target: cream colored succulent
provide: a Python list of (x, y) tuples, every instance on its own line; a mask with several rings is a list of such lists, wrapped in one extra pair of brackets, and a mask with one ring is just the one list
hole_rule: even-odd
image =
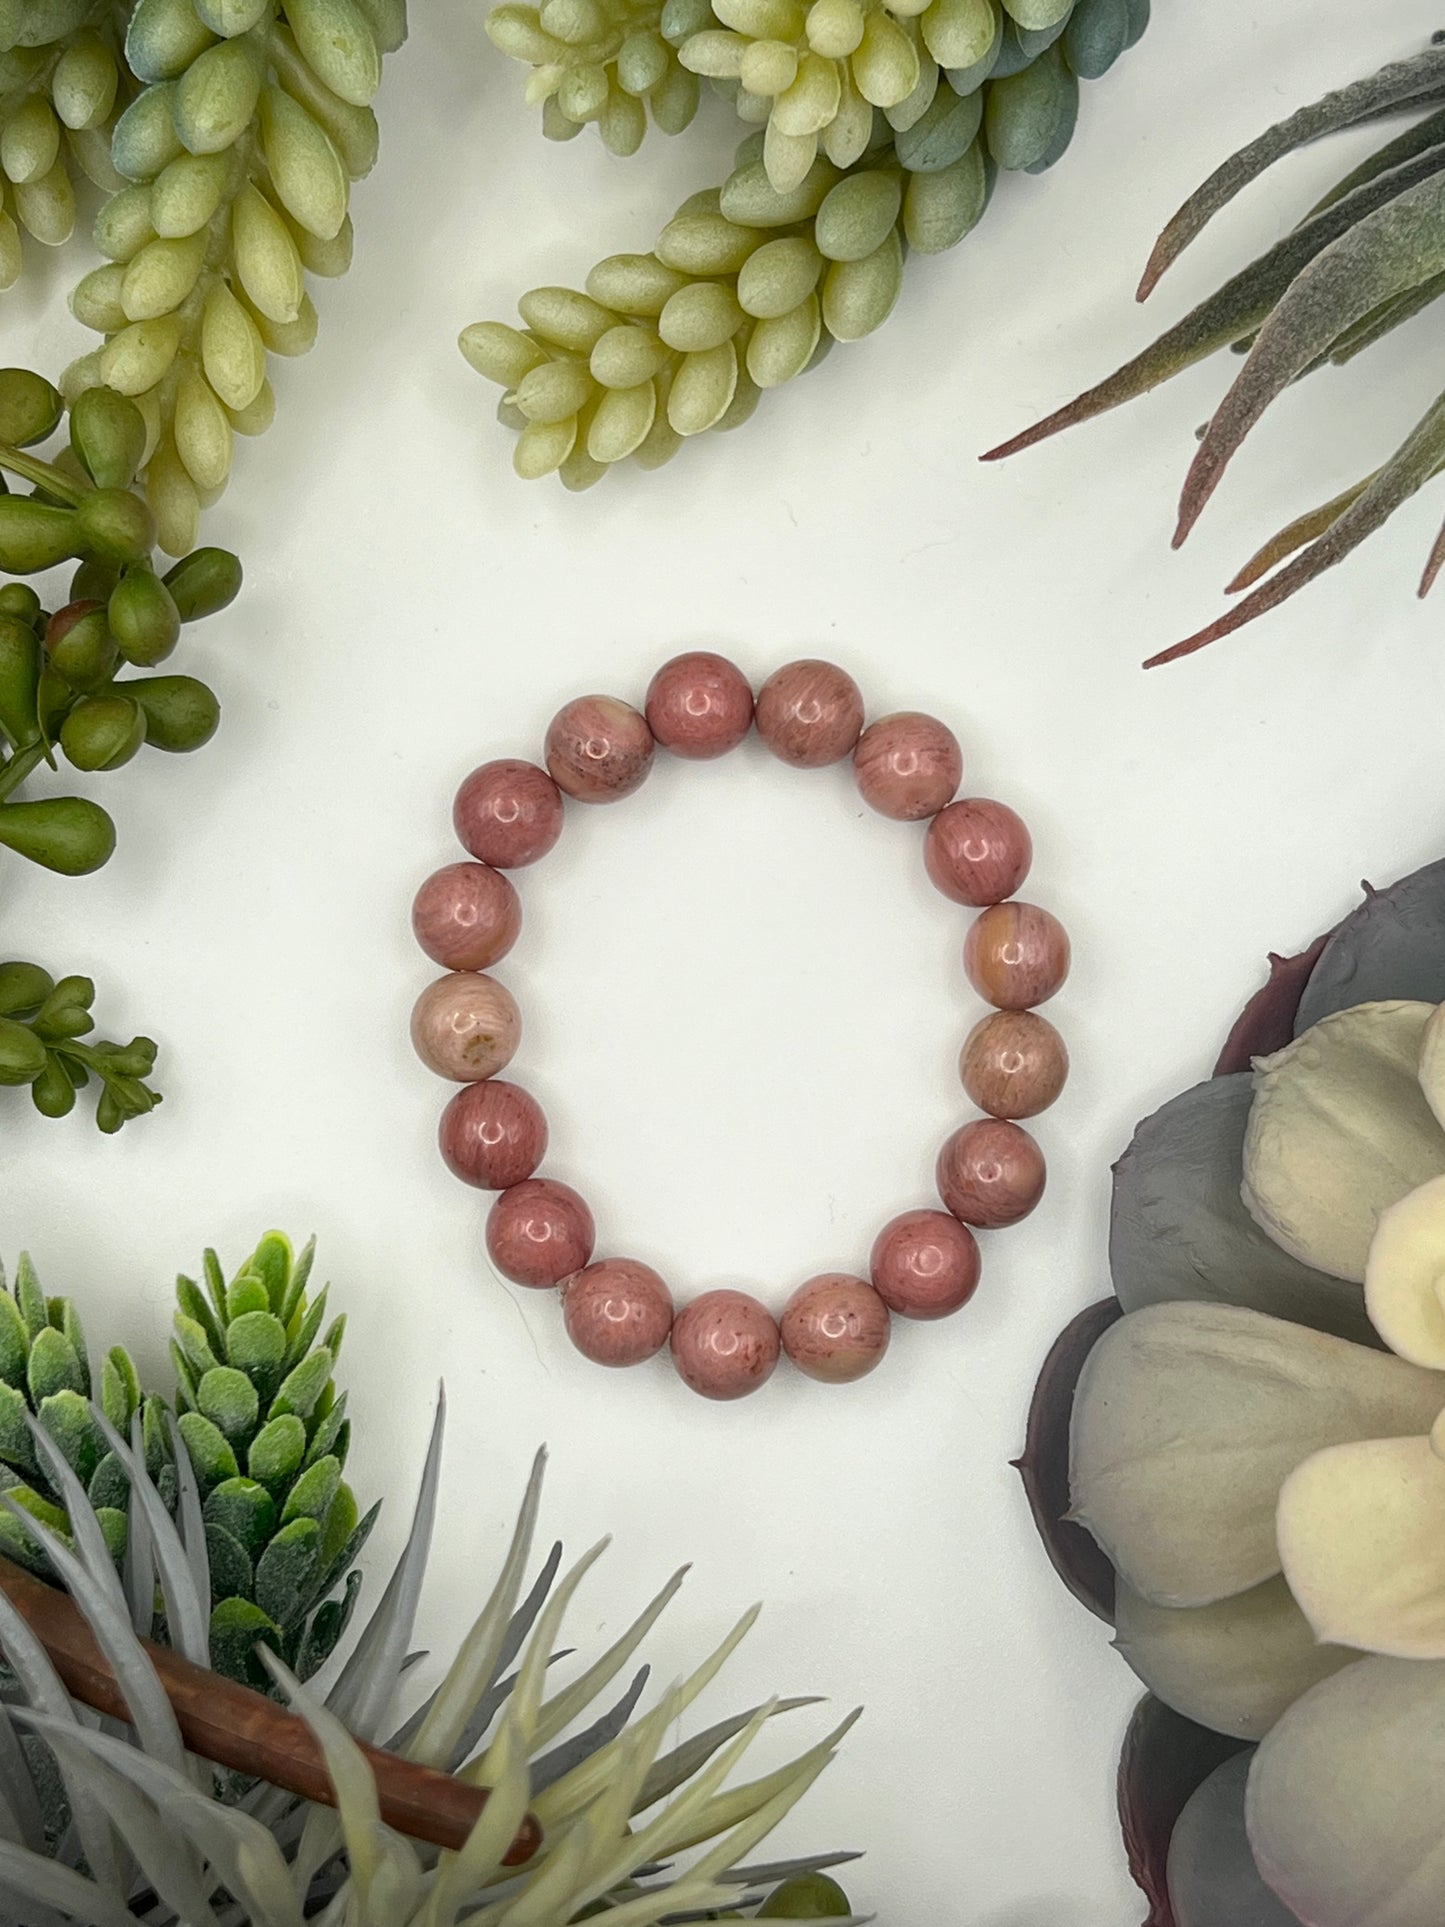
[(1438, 1819), (1438, 1769), (1445, 1729), (1445, 1006), (1388, 1001), (1328, 1015), (1274, 1057), (1260, 1061), (1245, 1140), (1242, 1196), (1253, 1221), (1296, 1260), (1356, 1288), (1384, 1350), (1228, 1303), (1157, 1303), (1126, 1315), (1093, 1349), (1078, 1383), (1071, 1442), (1074, 1515), (1104, 1547), (1119, 1575), (1116, 1620), (1119, 1650), (1159, 1698), (1203, 1725), (1260, 1745), (1249, 1768), (1244, 1813), (1254, 1862), (1273, 1894), (1310, 1927), (1436, 1927), (1445, 1911), (1445, 1832)]

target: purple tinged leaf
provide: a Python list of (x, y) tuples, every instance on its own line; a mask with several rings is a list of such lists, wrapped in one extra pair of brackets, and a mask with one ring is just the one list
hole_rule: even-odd
[(1214, 1068), (1214, 1077), (1249, 1071), (1255, 1057), (1269, 1055), (1288, 1044), (1296, 1034), (1296, 1018), (1303, 992), (1331, 934), (1326, 932), (1301, 953), (1286, 957), (1271, 953), (1268, 959), (1269, 975), (1266, 983), (1250, 998), (1230, 1032)]
[(1075, 1391), (1085, 1361), (1099, 1339), (1124, 1313), (1116, 1299), (1108, 1298), (1082, 1311), (1067, 1325), (1047, 1355), (1037, 1381), (1029, 1413), (1024, 1454), (1015, 1464), (1021, 1475), (1032, 1516), (1054, 1568), (1075, 1598), (1106, 1623), (1113, 1623), (1115, 1580), (1113, 1565), (1089, 1533), (1069, 1518), (1069, 1432)]
[(1144, 300), (1170, 265), (1217, 213), (1245, 187), (1285, 155), (1329, 133), (1348, 127), (1381, 112), (1427, 96), (1445, 81), (1445, 49), (1431, 48), (1407, 61), (1391, 64), (1370, 76), (1334, 92), (1288, 116), (1228, 159), (1193, 193), (1167, 225), (1154, 248), (1140, 284), (1139, 298)]
[(1293, 1027), (1296, 1036), (1330, 1014), (1366, 1002), (1397, 999), (1431, 1003), (1445, 1002), (1445, 862), (1444, 858), (1419, 869), (1385, 889), (1377, 891), (1366, 883), (1364, 901), (1329, 934), (1302, 996)]
[(1378, 471), (1368, 476), (1319, 507), (1293, 520), (1261, 547), (1226, 585), (1225, 594), (1237, 594), (1254, 585), (1290, 556), (1326, 532), (1363, 493)]
[(1306, 220), (1335, 204), (1358, 187), (1372, 181), (1401, 163), (1445, 141), (1445, 109), (1426, 116), (1388, 142), (1338, 181), (1330, 191), (1311, 207)]
[(1264, 1883), (1253, 1857), (1245, 1827), (1245, 1793), (1253, 1750), (1237, 1754), (1215, 1770), (1190, 1798), (1174, 1828), (1167, 1858), (1168, 1893), (1178, 1927), (1299, 1927), (1298, 1918)]
[(1397, 295), (1445, 272), (1445, 184), (1438, 177), (1445, 155), (1434, 149), (1386, 177), (1391, 181), (1428, 167), (1431, 177), (1417, 180), (1353, 226), (1302, 269), (1262, 327), (1247, 360), (1214, 416), (1186, 477), (1174, 545), (1183, 543), (1244, 440), (1274, 399), (1350, 328)]
[(1118, 1789), (1119, 1816), (1131, 1873), (1150, 1904), (1144, 1927), (1182, 1927), (1169, 1899), (1167, 1866), (1170, 1843), (1178, 1819), (1197, 1788), (1224, 1762), (1243, 1749), (1246, 1743), (1204, 1729), (1148, 1695), (1138, 1706), (1129, 1725), (1119, 1766)]

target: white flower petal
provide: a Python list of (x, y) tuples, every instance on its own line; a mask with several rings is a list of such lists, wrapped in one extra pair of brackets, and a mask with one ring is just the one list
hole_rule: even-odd
[(1294, 1701), (1312, 1686), (1358, 1658), (1354, 1652), (1319, 1642), (1281, 1577), (1203, 1608), (1175, 1608), (1152, 1605), (1120, 1580), (1116, 1598), (1116, 1647), (1153, 1694), (1181, 1714), (1214, 1731), (1249, 1740), (1259, 1740)]
[(1416, 1659), (1445, 1659), (1445, 1465), (1424, 1437), (1375, 1439), (1321, 1451), (1299, 1466), (1280, 1491), (1278, 1541), (1285, 1574), (1300, 1606), (1320, 1638), (1362, 1650)]
[(1382, 1213), (1369, 1253), (1365, 1275), (1365, 1303), (1375, 1329), (1396, 1354), (1433, 1369), (1445, 1369), (1445, 1179), (1444, 1175), (1419, 1186)]
[(1445, 1402), (1445, 1378), (1380, 1352), (1244, 1309), (1214, 1305), (1167, 1304), (1132, 1312), (1108, 1331), (1090, 1355), (1080, 1376), (1071, 1427), (1071, 1479), (1074, 1514), (1092, 1531), (1129, 1585), (1159, 1606), (1199, 1606), (1251, 1589), (1280, 1571), (1274, 1517), (1281, 1485), (1300, 1463), (1322, 1447), (1365, 1438), (1424, 1436)]
[(1336, 1277), (1361, 1281), (1379, 1213), (1445, 1168), (1445, 1135), (1427, 1103), (1418, 1078), (1422, 1037), (1433, 1007), (1419, 1002), (1365, 1004), (1327, 1016), (1282, 1051), (1259, 1062), (1257, 1090), (1245, 1141), (1243, 1199), (1260, 1228), (1292, 1255)]
[(1445, 1914), (1445, 1827), (1441, 1823), (1440, 1789), (1445, 1771), (1445, 1664), (1370, 1657), (1346, 1668), (1297, 1701), (1262, 1742), (1251, 1769), (1246, 1805), (1249, 1837), (1261, 1875), (1300, 1918), (1315, 1927), (1438, 1927)]

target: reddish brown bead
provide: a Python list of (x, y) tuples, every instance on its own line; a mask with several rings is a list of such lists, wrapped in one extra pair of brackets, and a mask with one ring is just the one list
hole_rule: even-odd
[(791, 1360), (805, 1375), (826, 1383), (847, 1383), (863, 1377), (877, 1366), (888, 1347), (891, 1321), (887, 1305), (870, 1284), (849, 1274), (829, 1273), (809, 1280), (791, 1296), (780, 1321), (781, 1342)]
[(596, 1231), (590, 1208), (575, 1190), (557, 1180), (530, 1178), (502, 1192), (493, 1205), (486, 1223), (486, 1245), (492, 1261), (505, 1278), (531, 1288), (550, 1288), (585, 1266), (592, 1255)]
[(439, 1127), (439, 1147), (446, 1166), (462, 1181), (484, 1189), (507, 1190), (531, 1176), (545, 1153), (548, 1135), (544, 1113), (531, 1095), (512, 1083), (491, 1079), (459, 1090), (444, 1109)]
[(516, 759), (501, 759), (483, 765), (466, 778), (458, 790), (453, 807), (453, 824), (459, 841), (477, 860), (500, 869), (522, 867), (537, 860), (553, 848), (562, 830), (564, 808), (561, 793), (546, 772), (534, 764)]
[(771, 1376), (780, 1358), (781, 1340), (776, 1320), (756, 1298), (736, 1290), (723, 1289), (706, 1292), (686, 1306), (675, 1318), (671, 1336), (671, 1350), (678, 1373), (693, 1391), (717, 1401), (737, 1400), (759, 1389)]
[(519, 1008), (504, 986), (482, 973), (455, 972), (432, 983), (419, 997), (412, 1012), (411, 1037), (419, 1057), (437, 1074), (462, 1083), (485, 1080), (506, 1066), (520, 1042), (522, 1024)]
[(654, 1356), (667, 1342), (673, 1323), (673, 1301), (666, 1285), (653, 1268), (634, 1260), (613, 1257), (590, 1265), (566, 1280), (563, 1286), (564, 1321), (569, 1337), (582, 1355), (604, 1366), (623, 1367), (640, 1363)]
[(955, 735), (936, 719), (913, 711), (883, 717), (865, 729), (854, 751), (855, 776), (861, 796), (876, 811), (895, 820), (916, 821), (935, 815), (954, 797), (962, 774), (962, 754)]
[(1032, 864), (1032, 842), (1025, 823), (1010, 807), (988, 798), (965, 798), (950, 804), (931, 821), (924, 842), (924, 857), (928, 875), (937, 888), (951, 900), (974, 907), (989, 905), (1011, 897), (1021, 886)]
[(521, 929), (521, 903), (510, 881), (497, 870), (477, 862), (456, 862), (437, 871), (423, 883), (412, 905), (412, 927), (419, 945), (432, 959), (450, 970), (482, 971), (510, 951)]
[(936, 1178), (939, 1195), (949, 1211), (967, 1225), (991, 1229), (1007, 1227), (1023, 1219), (1036, 1207), (1045, 1190), (1046, 1164), (1036, 1141), (1017, 1123), (982, 1118), (959, 1129), (948, 1138), (937, 1157)]
[(764, 684), (757, 698), (756, 719), (760, 736), (774, 755), (795, 767), (820, 767), (840, 761), (854, 749), (863, 726), (864, 706), (857, 685), (840, 667), (820, 660), (805, 659), (782, 666)]
[(964, 966), (970, 982), (984, 1000), (1001, 1010), (1018, 1011), (1034, 1007), (1055, 995), (1067, 978), (1071, 956), (1069, 939), (1061, 923), (1048, 912), (1032, 904), (1014, 901), (992, 905), (973, 922), (964, 945)]
[(871, 1251), (870, 1270), (873, 1287), (892, 1313), (915, 1320), (934, 1320), (950, 1315), (971, 1299), (977, 1287), (981, 1268), (977, 1242), (966, 1226), (950, 1213), (929, 1209), (917, 1209), (898, 1216), (880, 1231)]
[(651, 766), (655, 744), (645, 717), (630, 705), (608, 696), (594, 695), (577, 698), (559, 711), (548, 728), (544, 755), (550, 775), (564, 792), (583, 803), (606, 803), (629, 795), (642, 784)]
[(964, 1088), (980, 1109), (1000, 1119), (1020, 1119), (1035, 1116), (1053, 1104), (1066, 1082), (1069, 1061), (1065, 1042), (1052, 1024), (1031, 1010), (1000, 1010), (979, 1021), (966, 1039), (960, 1055), (960, 1075)]
[(747, 680), (733, 663), (711, 652), (698, 651), (679, 655), (662, 666), (651, 679), (645, 702), (646, 719), (656, 741), (673, 754), (691, 760), (708, 760), (722, 755), (740, 743), (752, 725), (754, 697)]

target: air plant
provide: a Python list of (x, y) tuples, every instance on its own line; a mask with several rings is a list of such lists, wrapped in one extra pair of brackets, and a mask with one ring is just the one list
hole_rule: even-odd
[[(1329, 365), (1340, 365), (1387, 339), (1445, 291), (1445, 44), (1436, 44), (1302, 108), (1241, 149), (1211, 175), (1164, 228), (1138, 288), (1141, 301), (1217, 213), (1282, 157), (1326, 135), (1389, 117), (1411, 116), (1411, 124), (1342, 177), (1290, 232), (1109, 378), (984, 457), (997, 460), (1134, 398), (1223, 348), (1243, 351), (1246, 360), (1204, 431), (1184, 485), (1174, 543), (1177, 548), (1190, 532), (1248, 434), (1287, 386)], [(1250, 593), (1219, 619), (1150, 659), (1149, 667), (1188, 655), (1276, 607), (1356, 549), (1445, 465), (1445, 396), (1436, 399), (1403, 443), (1367, 476), (1291, 521), (1238, 572), (1228, 589)], [(1427, 593), (1445, 561), (1444, 528), (1427, 556), (1419, 593)]]
[(1114, 1625), (1119, 1652), (1150, 1689), (1126, 1744), (1120, 1798), (1132, 1865), (1151, 1902), (1151, 1927), (1432, 1926), (1445, 1906), (1445, 1874), (1436, 1849), (1434, 1738), (1445, 1702), (1445, 1318), (1438, 1286), (1445, 1260), (1445, 865), (1437, 863), (1367, 902), (1299, 959), (1274, 959), (1271, 980), (1236, 1028), (1215, 1075), (1144, 1121), (1116, 1170), (1111, 1252), (1116, 1298), (1079, 1316), (1057, 1344), (1036, 1393), (1024, 1473), (1050, 1556), (1078, 1596)]

